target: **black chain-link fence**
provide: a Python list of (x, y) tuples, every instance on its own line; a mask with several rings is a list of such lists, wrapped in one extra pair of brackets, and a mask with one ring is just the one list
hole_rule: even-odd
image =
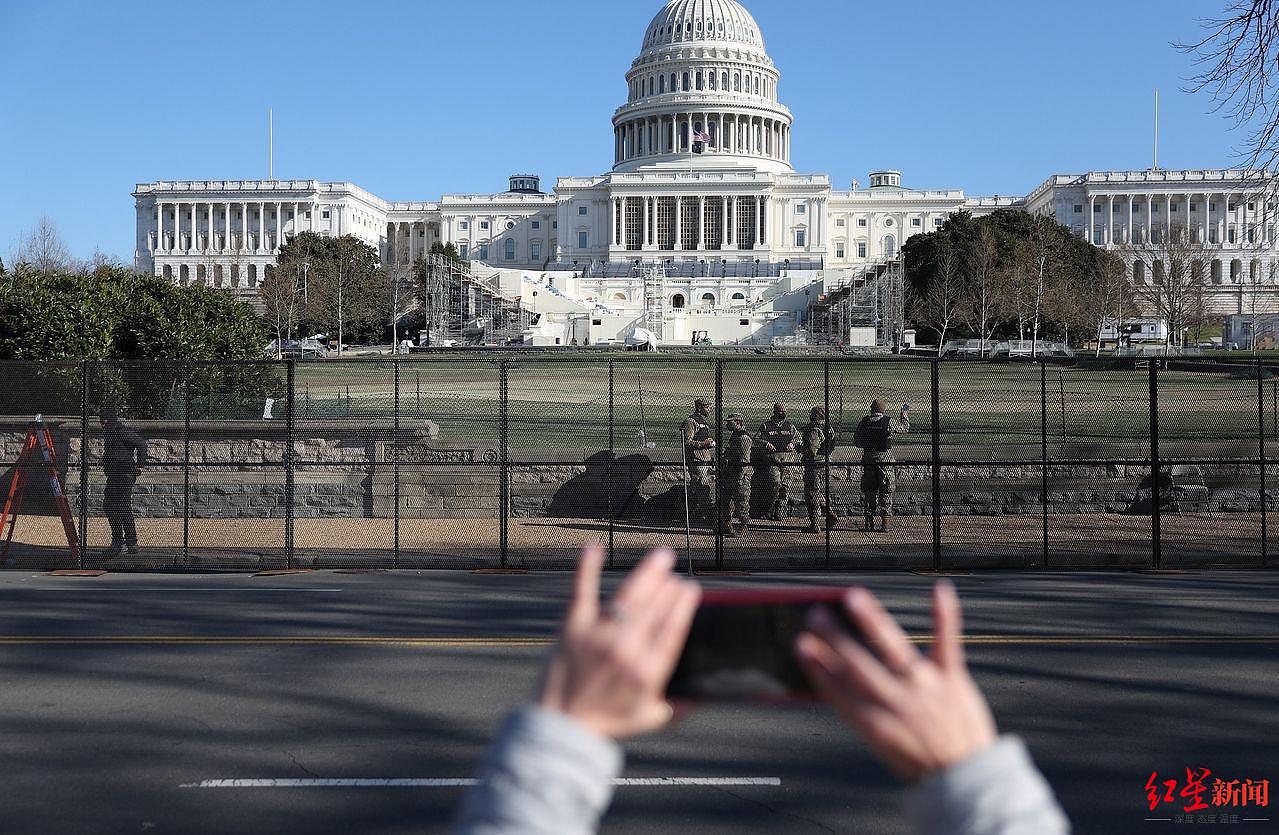
[[(699, 569), (1026, 568), (1268, 566), (1271, 523), (1267, 452), (1279, 438), (1279, 381), (1263, 363), (1083, 361), (1073, 366), (731, 355), (455, 355), (390, 360), (160, 364), (90, 363), (64, 364), (0, 363), (0, 501), (21, 505), (0, 530), (6, 566), (186, 570), (254, 570), (296, 567), (397, 568), (527, 568), (568, 566), (588, 538), (606, 543), (612, 566), (630, 565), (653, 546), (670, 546)], [(899, 424), (887, 460), (868, 470), (854, 440), (873, 399)], [(99, 419), (111, 409), (147, 443), (141, 474), (125, 473), (107, 450), (114, 429)], [(740, 414), (755, 447), (747, 470), (724, 463), (720, 452), (733, 445), (730, 414)], [(795, 449), (766, 449), (763, 440), (775, 403), (786, 408)], [(58, 479), (52, 484), (38, 448), (23, 453), (36, 414), (53, 440)], [(685, 425), (698, 398), (707, 401), (701, 456), (685, 452)], [(819, 456), (803, 455), (804, 431), (814, 406), (824, 410), (816, 425), (836, 442)], [(68, 544), (56, 492), (65, 490), (74, 542)]]

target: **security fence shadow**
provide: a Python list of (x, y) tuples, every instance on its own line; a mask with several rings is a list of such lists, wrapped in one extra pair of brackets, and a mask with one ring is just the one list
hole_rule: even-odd
[[(949, 363), (909, 358), (802, 357), (774, 355), (469, 354), (327, 362), (0, 364), (0, 494), (7, 508), (5, 566), (30, 569), (81, 568), (236, 571), (302, 567), (511, 569), (569, 567), (583, 540), (604, 542), (612, 566), (626, 566), (655, 546), (671, 547), (698, 570), (1268, 567), (1274, 515), (1267, 452), (1279, 429), (1278, 381), (1265, 363), (1085, 361), (1073, 365)], [(878, 470), (892, 475), (886, 531), (881, 500), (868, 530), (864, 504), (867, 473), (857, 431), (873, 400), (909, 417)], [(119, 436), (135, 431), (147, 447), (137, 475), (121, 476)], [(55, 481), (40, 455), (24, 449), (37, 414), (53, 440)], [(754, 443), (747, 460), (729, 460), (735, 414)], [(136, 549), (118, 522), (127, 510), (136, 525)], [(724, 525), (730, 502), (740, 518), (749, 507), (750, 524)], [(59, 513), (59, 492), (69, 500), (71, 541)], [(833, 441), (805, 451), (806, 430)], [(787, 416), (767, 427), (777, 403)], [(690, 416), (698, 442), (686, 446)]]

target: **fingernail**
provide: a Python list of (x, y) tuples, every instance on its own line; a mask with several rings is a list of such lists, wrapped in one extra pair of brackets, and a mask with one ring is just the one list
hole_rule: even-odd
[(654, 553), (654, 558), (659, 560), (669, 565), (673, 565), (675, 561), (675, 556), (674, 552), (666, 548), (656, 549)]

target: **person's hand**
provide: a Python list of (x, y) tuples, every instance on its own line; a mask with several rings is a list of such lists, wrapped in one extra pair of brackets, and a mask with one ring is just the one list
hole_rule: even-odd
[(770, 442), (766, 442), (765, 444), (767, 451), (771, 453), (776, 452), (775, 446)]
[(675, 715), (663, 695), (685, 643), (701, 594), (699, 585), (673, 576), (674, 554), (665, 548), (653, 552), (633, 571), (601, 613), (599, 602), (599, 585), (604, 556), (599, 545), (589, 545), (583, 549), (561, 638), (549, 662), (540, 699), (541, 706), (570, 716), (601, 736), (620, 739), (660, 729)]
[(956, 592), (950, 583), (942, 580), (933, 591), (934, 640), (930, 658), (923, 657), (869, 590), (851, 589), (844, 601), (851, 617), (876, 654), (838, 627), (829, 611), (817, 607), (810, 616), (810, 631), (800, 636), (796, 645), (799, 661), (819, 691), (851, 725), (861, 733), (884, 763), (901, 778), (911, 784), (987, 749), (996, 741), (995, 723), (986, 702), (967, 670), (961, 636), (961, 610)]

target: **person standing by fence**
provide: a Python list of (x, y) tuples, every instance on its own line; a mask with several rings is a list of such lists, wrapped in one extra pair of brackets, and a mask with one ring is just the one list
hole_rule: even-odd
[(111, 545), (102, 556), (110, 558), (119, 556), (122, 550), (131, 555), (138, 552), (138, 539), (132, 505), (132, 489), (147, 460), (147, 444), (137, 431), (121, 422), (118, 410), (113, 407), (103, 407), (100, 412), (100, 420), (103, 430), (103, 469), (107, 480), (104, 488), (103, 509), (111, 528)]
[(788, 420), (784, 404), (779, 402), (774, 404), (772, 417), (760, 426), (760, 441), (764, 449), (767, 466), (767, 500), (765, 504), (770, 518), (776, 522), (785, 518), (788, 507), (790, 472), (792, 466), (798, 462), (795, 452), (797, 432), (793, 423)]
[[(812, 533), (819, 533), (817, 521), (820, 495), (824, 472), (823, 462), (833, 450), (834, 442), (833, 431), (828, 433), (825, 425), (826, 415), (823, 407), (814, 407), (810, 412), (810, 422), (803, 428), (801, 452), (803, 464), (804, 496), (808, 511), (809, 525), (805, 532)], [(833, 529), (838, 522), (838, 517), (829, 505), (829, 496), (826, 502), (820, 504), (825, 515), (826, 529)]]
[[(736, 537), (747, 530), (751, 521), (750, 499), (753, 470), (751, 463), (752, 439), (744, 428), (744, 418), (738, 414), (731, 414), (724, 420), (731, 433), (722, 459), (723, 475), (721, 482), (721, 530), (730, 537)], [(739, 525), (738, 529), (733, 526), (734, 517)]]
[(909, 406), (904, 404), (898, 418), (891, 418), (884, 414), (884, 407), (881, 401), (875, 400), (871, 406), (870, 414), (861, 420), (854, 435), (854, 443), (863, 450), (863, 472), (860, 485), (862, 494), (866, 531), (873, 531), (875, 517), (878, 512), (881, 523), (879, 530), (887, 531), (896, 485), (893, 448), (893, 435), (910, 432)]
[(711, 409), (710, 403), (703, 399), (696, 399), (693, 413), (684, 422), (682, 430), (685, 452), (685, 465), (688, 471), (692, 516), (710, 519), (712, 510), (711, 495), (712, 477), (711, 473), (716, 443), (708, 420)]

